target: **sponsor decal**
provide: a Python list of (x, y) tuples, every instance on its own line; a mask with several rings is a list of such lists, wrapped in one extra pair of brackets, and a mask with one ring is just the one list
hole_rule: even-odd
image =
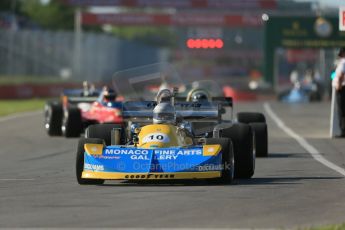
[(219, 171), (223, 169), (223, 166), (221, 165), (208, 164), (204, 165), (201, 165), (196, 167), (198, 171), (202, 172), (209, 171)]
[(125, 175), (125, 179), (173, 179), (175, 178), (175, 174), (132, 174), (128, 175)]
[(84, 169), (87, 170), (103, 171), (104, 171), (104, 166), (102, 165), (98, 165), (85, 163), (84, 165)]
[(110, 154), (127, 155), (135, 155), (133, 154), (140, 155), (146, 155), (150, 152), (148, 150), (144, 149), (128, 149), (125, 148), (121, 149), (107, 149), (105, 150), (105, 154), (108, 154), (112, 155)]
[(146, 149), (114, 148), (108, 148), (104, 150), (102, 158), (108, 158), (108, 156), (118, 156), (129, 155), (130, 159), (137, 160), (150, 160), (150, 151), (154, 151), (154, 158), (158, 160), (176, 160), (178, 157), (183, 156), (198, 156), (203, 155), (203, 150), (201, 149), (160, 149), (150, 150)]
[(98, 159), (102, 159), (115, 160), (113, 159), (117, 160), (121, 159), (121, 156), (115, 155), (116, 156), (112, 155), (110, 156), (98, 155), (94, 155), (93, 158)]
[(158, 149), (154, 151), (156, 159), (161, 160), (175, 160), (180, 156), (189, 156), (202, 155), (202, 149), (183, 149), (179, 150), (169, 149)]
[(131, 157), (130, 158), (134, 160), (150, 160), (147, 155), (131, 155)]
[(105, 149), (104, 154), (107, 155), (130, 155), (130, 158), (134, 160), (149, 160), (148, 153), (149, 155), (149, 151), (145, 149), (130, 149), (124, 148), (122, 149)]

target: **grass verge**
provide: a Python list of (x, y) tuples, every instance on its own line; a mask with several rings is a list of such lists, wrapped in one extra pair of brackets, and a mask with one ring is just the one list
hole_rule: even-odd
[(0, 116), (4, 116), (16, 113), (30, 111), (36, 110), (43, 109), (46, 99), (24, 99), (22, 100), (0, 100)]

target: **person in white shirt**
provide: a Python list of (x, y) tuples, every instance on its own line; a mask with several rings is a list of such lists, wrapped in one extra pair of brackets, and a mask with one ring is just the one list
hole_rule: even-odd
[(341, 132), (342, 133), (338, 136), (341, 137), (345, 137), (345, 86), (345, 47), (342, 47), (338, 53), (339, 61), (336, 68), (335, 72), (335, 76), (332, 82), (332, 86), (335, 88), (336, 92), (336, 100), (338, 108), (339, 124)]

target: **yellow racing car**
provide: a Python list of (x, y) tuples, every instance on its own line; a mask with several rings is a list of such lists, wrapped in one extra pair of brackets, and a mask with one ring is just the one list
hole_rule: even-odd
[[(102, 184), (106, 180), (128, 180), (132, 181), (145, 180), (207, 179), (223, 183), (231, 183), (234, 178), (251, 178), (255, 170), (255, 135), (251, 125), (232, 121), (226, 121), (222, 119), (225, 104), (222, 100), (204, 101), (177, 101), (178, 90), (161, 89), (154, 100), (131, 100), (123, 102), (122, 113), (125, 125), (105, 124), (90, 125), (86, 130), (85, 138), (81, 138), (78, 145), (76, 161), (76, 176), (79, 184)], [(136, 79), (128, 81), (137, 82), (142, 79), (151, 81), (156, 77), (167, 76), (160, 73), (156, 74), (134, 75)], [(205, 123), (202, 131), (193, 129), (193, 123)], [(124, 75), (129, 79), (129, 73)], [(122, 86), (128, 91), (129, 87)]]

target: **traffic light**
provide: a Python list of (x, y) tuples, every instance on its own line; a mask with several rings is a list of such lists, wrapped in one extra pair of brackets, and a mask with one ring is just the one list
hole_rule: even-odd
[(218, 39), (198, 39), (193, 39), (191, 38), (186, 40), (186, 46), (190, 49), (219, 49), (223, 48), (224, 44), (223, 40), (218, 38)]

